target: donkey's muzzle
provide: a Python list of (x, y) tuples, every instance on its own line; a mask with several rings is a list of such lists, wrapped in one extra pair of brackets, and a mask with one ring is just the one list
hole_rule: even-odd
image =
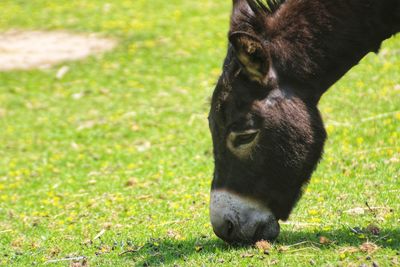
[(211, 192), (210, 215), (213, 228), (216, 235), (228, 243), (243, 243), (247, 244), (254, 243), (260, 240), (267, 240), (271, 241), (277, 238), (280, 231), (280, 227), (275, 217), (267, 208), (253, 200), (245, 198), (241, 196), (231, 192), (223, 190), (214, 190)]

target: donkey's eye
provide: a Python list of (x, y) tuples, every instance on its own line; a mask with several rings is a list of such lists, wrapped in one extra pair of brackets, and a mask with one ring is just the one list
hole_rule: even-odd
[(239, 147), (239, 146), (247, 144), (252, 143), (257, 136), (259, 132), (260, 131), (250, 131), (252, 132), (248, 132), (239, 134), (238, 133), (235, 137), (233, 141), (233, 146), (235, 147)]

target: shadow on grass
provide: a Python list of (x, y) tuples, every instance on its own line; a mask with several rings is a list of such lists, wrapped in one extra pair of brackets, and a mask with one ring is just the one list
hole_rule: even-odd
[[(386, 248), (394, 250), (400, 250), (400, 229), (387, 229), (389, 230), (382, 229), (378, 235), (373, 235), (361, 230), (357, 233), (348, 228), (343, 228), (329, 231), (320, 231), (316, 230), (304, 231), (282, 231), (278, 239), (275, 243), (278, 245), (283, 245), (288, 246), (304, 242), (319, 243), (321, 236), (328, 238), (336, 247), (344, 247), (353, 246), (357, 247), (367, 241), (376, 243), (378, 245), (382, 248)], [(326, 248), (330, 248), (328, 245)]]
[[(218, 258), (218, 254), (233, 251), (241, 254), (248, 249), (254, 249), (254, 247), (237, 245), (230, 245), (216, 238), (213, 237), (209, 238), (203, 238), (184, 240), (162, 239), (154, 239), (150, 240), (142, 247), (137, 252), (126, 254), (122, 257), (132, 258), (138, 266), (170, 265), (177, 261), (185, 261), (194, 255), (205, 256), (210, 256), (210, 260), (217, 264)], [(291, 246), (295, 245), (297, 248), (301, 248), (318, 245), (321, 250), (335, 250), (346, 247), (358, 247), (366, 241), (373, 242), (382, 248), (390, 249), (396, 251), (400, 250), (400, 229), (386, 230), (382, 230), (379, 235), (375, 236), (370, 234), (355, 233), (348, 229), (342, 229), (327, 231), (319, 231), (315, 230), (305, 231), (283, 231), (277, 241), (274, 242), (274, 247), (278, 248), (281, 246)], [(318, 243), (322, 235), (333, 242), (329, 245), (322, 245)]]

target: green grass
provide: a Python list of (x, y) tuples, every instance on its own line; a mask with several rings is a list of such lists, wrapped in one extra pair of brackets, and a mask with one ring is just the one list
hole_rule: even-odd
[[(77, 62), (65, 63), (71, 70), (60, 80), (55, 78), (60, 65), (49, 69), (0, 73), (0, 265), (11, 266), (42, 265), (51, 260), (74, 256), (85, 256), (90, 266), (192, 265), (259, 266), (271, 265), (282, 266), (357, 266), (374, 262), (383, 267), (400, 262), (400, 172), (400, 35), (384, 43), (382, 53), (368, 56), (325, 95), (320, 105), (329, 133), (325, 156), (304, 195), (269, 254), (265, 255), (256, 248), (228, 246), (213, 235), (208, 216), (208, 200), (213, 164), (207, 117), (209, 101), (226, 50), (226, 36), (231, 1), (138, 0), (111, 1), (108, 6), (101, 0), (82, 1), (0, 0), (0, 29), (35, 29), (52, 30), (65, 29), (77, 32), (96, 32), (119, 39), (119, 46), (112, 52)], [(378, 237), (368, 233), (354, 234), (349, 227), (365, 228), (372, 223), (377, 224), (381, 231)], [(374, 242), (380, 248), (372, 253), (354, 250), (367, 241)], [(366, 208), (366, 203), (379, 209), (358, 214), (345, 213), (353, 208)], [(327, 237), (333, 243), (320, 245), (319, 236)], [(56, 262), (46, 266), (68, 266), (70, 262)], [(98, 239), (90, 242), (103, 228), (105, 233)], [(138, 251), (121, 254), (129, 249)]]

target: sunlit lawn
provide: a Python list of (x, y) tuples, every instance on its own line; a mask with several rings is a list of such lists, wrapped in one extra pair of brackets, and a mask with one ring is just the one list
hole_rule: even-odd
[[(0, 266), (28, 266), (32, 265), (69, 266), (68, 257), (85, 257), (90, 266), (170, 265), (243, 266), (355, 265), (400, 265), (400, 240), (400, 36), (387, 41), (379, 55), (369, 55), (328, 92), (320, 104), (329, 134), (325, 156), (304, 195), (268, 255), (256, 248), (228, 246), (213, 235), (208, 216), (208, 198), (213, 166), (211, 144), (206, 120), (210, 96), (219, 73), (226, 47), (226, 35), (231, 1), (138, 0), (130, 1), (57, 1), (0, 0), (0, 30), (19, 29), (69, 30), (79, 32), (96, 32), (119, 40), (119, 47), (110, 53), (78, 62), (62, 64), (51, 69), (0, 73)], [(58, 70), (64, 64), (71, 69), (61, 80), (55, 78)], [(374, 223), (380, 230), (377, 236), (364, 229)], [(378, 245), (373, 249), (364, 249), (367, 241)]]

